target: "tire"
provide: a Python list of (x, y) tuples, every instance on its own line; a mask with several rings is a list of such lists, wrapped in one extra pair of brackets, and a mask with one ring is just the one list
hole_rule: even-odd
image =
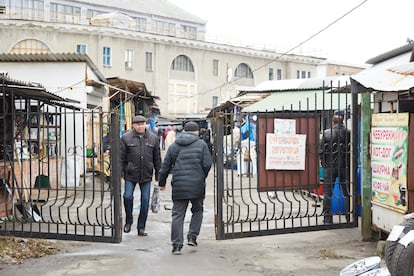
[(396, 252), (396, 248), (399, 243), (399, 239), (400, 239), (411, 230), (414, 230), (414, 219), (409, 219), (401, 224), (405, 226), (401, 235), (397, 241), (388, 241), (386, 242), (385, 251), (385, 260), (387, 267), (391, 274), (392, 276), (396, 268), (394, 267), (395, 263), (394, 259), (393, 261), (394, 255), (395, 250)]
[(392, 270), (389, 269), (390, 274), (393, 276), (401, 276), (414, 275), (414, 243), (410, 243), (407, 247), (399, 243), (395, 246), (395, 248), (393, 256), (391, 263), (392, 263)]

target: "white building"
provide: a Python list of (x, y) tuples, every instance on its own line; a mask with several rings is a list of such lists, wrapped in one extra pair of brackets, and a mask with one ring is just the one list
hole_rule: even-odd
[[(0, 53), (86, 53), (105, 77), (119, 77), (145, 83), (152, 95), (160, 97), (159, 107), (162, 115), (176, 116), (185, 114), (206, 113), (213, 107), (237, 94), (237, 90), (255, 86), (264, 81), (297, 78), (312, 78), (317, 76), (318, 66), (324, 62), (325, 58), (280, 53), (271, 50), (251, 48), (210, 42), (205, 40), (206, 21), (195, 16), (164, 0), (82, 0), (2, 0), (0, 6), (0, 37), (3, 38), (0, 47)], [(59, 91), (56, 87), (50, 92)]]

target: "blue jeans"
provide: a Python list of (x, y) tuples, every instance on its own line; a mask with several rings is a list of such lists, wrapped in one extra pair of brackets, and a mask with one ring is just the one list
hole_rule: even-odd
[[(137, 229), (145, 229), (147, 217), (148, 217), (149, 206), (150, 200), (150, 192), (151, 182), (142, 182), (144, 183), (139, 183), (141, 194), (140, 202), (141, 200), (140, 210), (138, 218)], [(137, 183), (129, 180), (125, 180), (125, 187), (123, 196), (124, 198), (124, 205), (126, 216), (126, 223), (131, 224), (133, 223), (133, 207), (134, 193), (135, 187)]]

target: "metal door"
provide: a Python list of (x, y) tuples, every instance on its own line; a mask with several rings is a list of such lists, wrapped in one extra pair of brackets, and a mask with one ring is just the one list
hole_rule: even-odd
[[(295, 97), (295, 91), (289, 91), (292, 101), (288, 108), (277, 103), (282, 95), (271, 95), (256, 104), (258, 112), (245, 112), (236, 105), (230, 110), (217, 110), (212, 121), (214, 141), (214, 152), (215, 164), (214, 169), (216, 189), (215, 193), (216, 239), (236, 238), (351, 227), (358, 227), (358, 155), (357, 151), (358, 129), (358, 113), (357, 96), (349, 94), (349, 89), (341, 90), (331, 87), (298, 93)], [(349, 142), (350, 161), (347, 167), (350, 177), (341, 183), (337, 180), (332, 187), (332, 196), (324, 195), (324, 178), (319, 156), (321, 132), (329, 127), (335, 113), (343, 115), (345, 125), (351, 132), (352, 138)], [(332, 203), (331, 207), (333, 218), (333, 223), (324, 223), (323, 199), (329, 198)], [(275, 107), (270, 111), (262, 109), (268, 105)]]

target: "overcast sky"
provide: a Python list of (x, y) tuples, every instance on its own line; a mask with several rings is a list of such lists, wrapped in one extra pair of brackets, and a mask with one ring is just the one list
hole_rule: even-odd
[(361, 64), (369, 59), (385, 52), (405, 45), (407, 38), (414, 39), (414, 26), (412, 14), (414, 7), (414, 0), (253, 0), (169, 0), (170, 2), (207, 21), (207, 29), (208, 37), (224, 42), (232, 41), (246, 45), (261, 46), (265, 45), (270, 49), (276, 49), (280, 52), (284, 52), (302, 43), (359, 5), (359, 7), (301, 46), (294, 52), (324, 57), (332, 60), (357, 64)]

